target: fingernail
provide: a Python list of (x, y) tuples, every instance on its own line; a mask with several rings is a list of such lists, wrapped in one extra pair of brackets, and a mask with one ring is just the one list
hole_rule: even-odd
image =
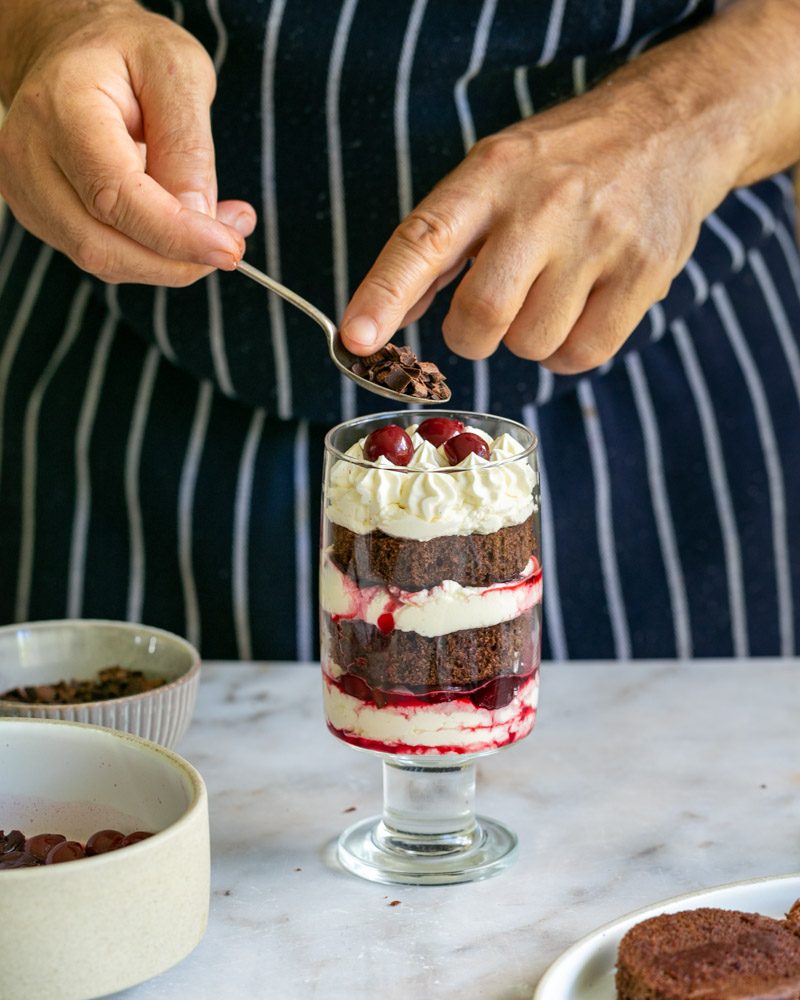
[(227, 270), (234, 270), (238, 259), (231, 253), (219, 250), (215, 250), (206, 255), (203, 261), (206, 265)]
[(205, 215), (211, 215), (210, 205), (205, 195), (200, 192), (194, 191), (190, 191), (179, 194), (178, 199), (184, 207), (201, 213)]
[(236, 216), (233, 221), (232, 226), (238, 233), (244, 237), (251, 235), (255, 226), (255, 220), (251, 214), (245, 212)]
[(356, 316), (345, 324), (343, 332), (348, 340), (354, 344), (364, 347), (372, 346), (378, 338), (378, 328), (374, 321), (368, 317), (364, 316)]

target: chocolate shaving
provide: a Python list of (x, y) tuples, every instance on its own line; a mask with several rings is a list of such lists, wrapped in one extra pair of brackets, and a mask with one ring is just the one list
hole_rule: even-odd
[(145, 676), (142, 671), (131, 670), (118, 666), (111, 666), (99, 671), (97, 677), (86, 680), (66, 680), (51, 684), (19, 687), (0, 693), (0, 699), (19, 703), (45, 705), (60, 705), (100, 701), (140, 694), (156, 688), (166, 683), (164, 678)]
[(24, 850), (25, 838), (21, 831), (17, 830), (11, 830), (7, 835), (0, 829), (0, 855), (4, 855), (10, 853)]
[(406, 388), (413, 382), (413, 378), (412, 374), (399, 365), (391, 365), (385, 377), (384, 383), (390, 388), (399, 392), (405, 392)]
[(404, 345), (399, 348), (391, 343), (387, 343), (382, 349), (367, 357), (358, 359), (350, 366), (353, 373), (374, 383), (416, 398), (429, 398), (446, 400), (450, 396), (445, 384), (445, 377), (433, 362), (419, 362), (410, 348)]

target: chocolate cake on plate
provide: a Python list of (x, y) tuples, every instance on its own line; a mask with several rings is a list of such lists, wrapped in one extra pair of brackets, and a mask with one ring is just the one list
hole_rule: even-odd
[(661, 915), (642, 921), (627, 932), (619, 945), (616, 976), (617, 1000), (800, 1000), (800, 904), (798, 900), (783, 920), (776, 920), (759, 914), (712, 908), (702, 908)]

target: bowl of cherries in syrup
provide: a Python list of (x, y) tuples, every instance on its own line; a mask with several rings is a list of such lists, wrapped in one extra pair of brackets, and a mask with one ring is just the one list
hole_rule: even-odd
[(152, 741), (107, 728), (58, 720), (0, 717), (0, 996), (5, 1000), (92, 998), (125, 989), (162, 972), (186, 956), (202, 938), (207, 922), (210, 880), (207, 796), (202, 777), (186, 760)]

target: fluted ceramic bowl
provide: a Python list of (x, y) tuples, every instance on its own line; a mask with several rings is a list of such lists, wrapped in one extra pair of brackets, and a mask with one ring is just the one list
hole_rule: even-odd
[(0, 718), (0, 830), (19, 830), (26, 836), (55, 832), (83, 843), (95, 832), (110, 828), (128, 834), (141, 829), (154, 835), (119, 850), (65, 863), (0, 870), (0, 996), (5, 1000), (86, 1000), (127, 988), (162, 972), (184, 958), (201, 940), (207, 924), (210, 882), (207, 793), (201, 776), (187, 761), (159, 745), (116, 730), (52, 720)]
[(169, 748), (175, 747), (187, 729), (194, 711), (200, 668), (199, 654), (189, 642), (173, 634), (153, 627), (123, 622), (69, 619), (11, 625), (0, 628), (0, 694), (19, 687), (34, 686), (72, 679), (83, 680), (93, 677), (104, 667), (119, 666), (166, 679), (165, 685), (140, 694), (94, 702), (56, 705), (32, 705), (0, 698), (0, 717), (16, 716), (64, 720), (110, 727), (149, 739)]

